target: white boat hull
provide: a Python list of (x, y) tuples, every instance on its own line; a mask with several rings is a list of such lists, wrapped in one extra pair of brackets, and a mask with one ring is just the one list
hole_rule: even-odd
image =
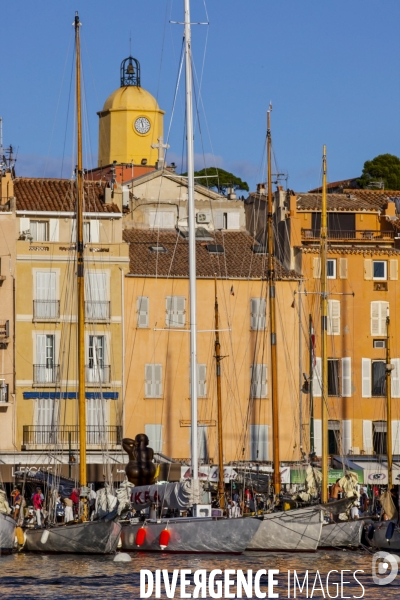
[(312, 551), (316, 550), (320, 539), (323, 515), (321, 508), (309, 507), (287, 511), (265, 514), (260, 527), (248, 546), (247, 550), (282, 551)]
[[(233, 519), (208, 517), (192, 518), (188, 517), (171, 519), (150, 520), (145, 523), (131, 523), (123, 525), (121, 533), (122, 550), (132, 551), (180, 553), (226, 553), (239, 554), (244, 551), (262, 523), (258, 518), (239, 518)], [(167, 527), (170, 533), (168, 547), (160, 548), (160, 535)], [(138, 530), (144, 525), (145, 529), (145, 538), (143, 544), (139, 546), (135, 543)]]
[(0, 512), (0, 554), (9, 554), (13, 551), (15, 544), (15, 533), (16, 523), (13, 518)]
[(344, 521), (336, 523), (328, 523), (323, 525), (320, 540), (318, 547), (322, 548), (327, 547), (352, 547), (356, 548), (360, 546), (364, 522), (361, 520), (357, 520), (353, 521)]
[(26, 529), (25, 534), (26, 538), (24, 546), (24, 550), (28, 552), (59, 553), (86, 554), (111, 554), (115, 552), (117, 547), (121, 530), (121, 525), (113, 521), (89, 521), (81, 523), (62, 524), (46, 529)]

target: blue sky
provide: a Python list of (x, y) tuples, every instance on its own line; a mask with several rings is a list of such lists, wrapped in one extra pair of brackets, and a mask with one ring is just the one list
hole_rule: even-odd
[[(400, 34), (400, 0), (206, 0), (192, 0), (192, 21), (206, 21), (206, 10), (211, 25), (193, 27), (193, 44), (197, 77), (203, 72), (200, 108), (201, 136), (196, 132), (196, 164), (198, 168), (216, 165), (233, 171), (248, 181), (251, 187), (265, 178), (264, 150), (267, 106), (273, 100), (272, 131), (274, 151), (279, 171), (289, 173), (289, 187), (301, 192), (319, 185), (322, 145), (326, 143), (328, 151), (328, 177), (331, 181), (360, 175), (365, 160), (386, 152), (400, 156)], [(110, 93), (119, 86), (119, 68), (122, 59), (129, 55), (129, 37), (133, 54), (141, 63), (142, 85), (157, 97), (160, 105), (165, 111), (165, 135), (169, 128), (182, 39), (182, 27), (168, 22), (182, 20), (183, 0), (91, 0), (35, 1), (19, 0), (2, 5), (2, 50), (0, 115), (3, 119), (4, 146), (11, 144), (18, 150), (17, 174), (27, 176), (71, 177), (74, 109), (70, 91), (74, 12), (78, 9), (82, 25), (82, 56), (85, 81), (85, 163), (88, 168), (96, 163), (98, 118), (96, 114)], [(183, 97), (180, 92), (171, 126), (169, 159), (179, 163), (182, 155), (184, 114)]]

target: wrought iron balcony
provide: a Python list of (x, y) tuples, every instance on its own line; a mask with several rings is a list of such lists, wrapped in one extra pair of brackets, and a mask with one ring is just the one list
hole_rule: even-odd
[(89, 364), (90, 365), (86, 365), (86, 382), (96, 384), (102, 384), (100, 383), (106, 384), (110, 383), (110, 375), (111, 369), (110, 365), (97, 366)]
[[(328, 229), (328, 239), (331, 240), (346, 241), (369, 242), (373, 241), (380, 242), (394, 242), (394, 231), (370, 230), (334, 230)], [(320, 241), (320, 229), (307, 229), (301, 228), (301, 236), (303, 241)]]
[(33, 365), (33, 382), (36, 384), (48, 384), (55, 383), (59, 382), (60, 366), (55, 364), (50, 360), (45, 364)]
[[(50, 446), (55, 445), (66, 448), (71, 447), (75, 449), (79, 446), (79, 433), (78, 426), (74, 425), (66, 425), (62, 426), (52, 425), (23, 425), (23, 447), (27, 449), (32, 446)], [(94, 426), (88, 425), (86, 428), (86, 441), (87, 445), (103, 445), (116, 446), (121, 444), (122, 436), (122, 426)]]
[(34, 320), (58, 320), (60, 317), (60, 300), (33, 300), (33, 316)]
[(89, 321), (108, 321), (110, 318), (110, 301), (85, 301), (85, 319)]

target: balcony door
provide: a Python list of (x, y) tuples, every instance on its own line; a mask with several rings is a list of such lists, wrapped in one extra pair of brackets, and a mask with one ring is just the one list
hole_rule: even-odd
[(37, 334), (36, 339), (36, 363), (34, 369), (34, 379), (35, 383), (56, 383), (55, 349), (55, 335)]
[(88, 398), (86, 402), (87, 438), (87, 444), (96, 444), (94, 445), (104, 444), (108, 441), (106, 433), (106, 426), (108, 423), (108, 410), (107, 401), (99, 398)]
[(101, 335), (89, 335), (89, 343), (88, 356), (89, 360), (87, 374), (87, 381), (90, 383), (108, 383), (105, 362), (105, 347), (106, 343), (105, 336)]
[(56, 401), (54, 399), (42, 398), (36, 400), (35, 413), (35, 426), (34, 430), (33, 443), (39, 445), (46, 445), (55, 444), (57, 441), (57, 434), (58, 414)]
[(107, 274), (104, 272), (87, 272), (85, 276), (85, 296), (86, 318), (90, 320), (107, 320), (109, 317), (109, 304), (107, 300)]
[(34, 317), (40, 319), (50, 319), (58, 317), (58, 303), (56, 300), (56, 272), (42, 272), (36, 271), (36, 299), (34, 305)]

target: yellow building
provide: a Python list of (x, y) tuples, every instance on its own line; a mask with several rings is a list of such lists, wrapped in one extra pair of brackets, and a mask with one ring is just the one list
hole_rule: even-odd
[[(16, 453), (6, 456), (6, 462), (39, 466), (48, 462), (46, 450), (53, 448), (64, 449), (63, 462), (68, 462), (68, 448), (77, 453), (77, 354), (76, 350), (77, 320), (75, 261), (75, 223), (76, 183), (70, 180), (17, 178), (13, 183), (16, 208), (14, 238), (16, 249), (16, 351), (15, 438), (13, 443)], [(128, 247), (122, 240), (122, 195), (117, 189), (113, 191), (103, 184), (86, 182), (84, 206), (85, 269), (85, 359), (89, 480), (102, 478), (93, 465), (102, 464), (102, 451), (106, 447), (113, 451), (120, 446), (122, 431), (123, 359), (123, 299), (124, 277), (128, 267)]]
[[(156, 99), (141, 86), (140, 63), (131, 56), (121, 62), (120, 87), (111, 94), (104, 103), (103, 110), (99, 112), (99, 138), (98, 167), (104, 167), (115, 162), (119, 164), (146, 165), (155, 166), (163, 155), (163, 118), (164, 112), (159, 107)], [(160, 168), (164, 165), (159, 163)]]
[[(229, 231), (207, 234), (203, 231), (196, 245), (197, 259), (199, 413), (200, 439), (199, 455), (203, 463), (217, 461), (217, 428), (216, 383), (214, 349), (214, 279), (216, 275), (220, 317), (222, 366), (222, 383), (224, 460), (272, 460), (271, 407), (269, 380), (269, 331), (266, 301), (266, 279), (267, 257), (264, 250), (245, 232)], [(184, 231), (125, 229), (123, 238), (130, 244), (130, 270), (125, 283), (126, 374), (125, 434), (132, 437), (143, 430), (147, 434), (153, 449), (178, 460), (188, 461), (190, 453), (189, 341), (189, 311), (188, 242)], [(300, 456), (298, 440), (299, 421), (298, 398), (298, 381), (293, 366), (298, 364), (298, 332), (296, 311), (292, 308), (293, 294), (298, 288), (298, 276), (277, 264), (277, 294), (279, 310), (278, 354), (281, 371), (279, 382), (279, 400), (282, 413), (280, 436), (280, 447), (283, 460), (298, 460)]]
[[(397, 233), (399, 220), (396, 211), (396, 204), (400, 199), (400, 192), (359, 190), (347, 190), (343, 193), (327, 195), (328, 218), (328, 343), (329, 445), (331, 454), (368, 455), (386, 453), (386, 413), (385, 382), (386, 346), (386, 316), (389, 309), (391, 322), (391, 355), (394, 368), (391, 377), (393, 404), (393, 452), (400, 456), (400, 345), (398, 337), (400, 306), (399, 267), (400, 253)], [(286, 194), (281, 191), (275, 194), (275, 216), (278, 235), (277, 252), (286, 266), (302, 273), (304, 280), (301, 297), (303, 341), (302, 370), (309, 374), (308, 338), (309, 314), (312, 318), (316, 337), (316, 366), (313, 379), (315, 418), (315, 447), (317, 455), (321, 455), (320, 318), (320, 256), (319, 245), (321, 214), (321, 195), (316, 193)], [(310, 416), (309, 397), (303, 393), (304, 414), (303, 419), (305, 449), (309, 451)], [(254, 209), (265, 199), (259, 194), (253, 197)]]

